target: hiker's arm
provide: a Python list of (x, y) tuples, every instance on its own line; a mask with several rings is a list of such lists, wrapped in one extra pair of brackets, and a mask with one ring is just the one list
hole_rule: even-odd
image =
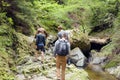
[(56, 56), (57, 52), (56, 54), (57, 50), (58, 40), (57, 42), (56, 40), (55, 45), (53, 49), (53, 56), (56, 57)]
[(55, 41), (55, 45), (53, 49), (53, 56), (56, 57), (56, 43)]
[(69, 50), (67, 57), (71, 56), (70, 55), (70, 53), (71, 47), (69, 42), (68, 45), (68, 50), (69, 48), (68, 52)]
[(46, 45), (46, 40), (44, 36), (43, 40), (43, 44)]
[(38, 36), (36, 36), (36, 46), (38, 43)]

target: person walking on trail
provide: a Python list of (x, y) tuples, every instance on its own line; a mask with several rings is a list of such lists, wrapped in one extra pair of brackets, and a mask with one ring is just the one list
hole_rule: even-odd
[(44, 33), (44, 29), (43, 28), (39, 28), (37, 31), (37, 34), (35, 35), (36, 41), (36, 45), (37, 49), (36, 47), (37, 53), (34, 55), (36, 55), (36, 59), (38, 59), (39, 55), (38, 57), (38, 53), (41, 53), (41, 59), (42, 63), (44, 60), (45, 46), (46, 42), (46, 38)]
[(56, 59), (56, 70), (57, 80), (65, 80), (65, 72), (67, 60), (67, 56), (69, 55), (70, 51), (70, 44), (68, 40), (67, 41), (67, 36), (64, 32), (62, 36), (61, 34), (61, 37), (55, 42), (54, 51), (53, 49), (54, 55), (54, 56)]
[[(58, 29), (58, 34), (57, 35), (58, 37), (56, 38), (60, 39), (64, 33), (65, 35), (66, 33), (66, 39), (70, 42), (68, 43), (72, 43), (70, 41), (69, 33), (65, 30), (64, 31), (62, 25), (59, 25), (57, 29)], [(71, 61), (69, 57), (67, 59), (67, 64), (70, 65), (71, 63)]]

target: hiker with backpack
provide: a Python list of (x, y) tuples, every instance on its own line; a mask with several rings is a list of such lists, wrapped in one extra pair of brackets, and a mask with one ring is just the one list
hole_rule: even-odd
[[(67, 38), (67, 35), (64, 31), (61, 36), (55, 43), (54, 51), (54, 55), (56, 59), (56, 71), (57, 79), (60, 80), (65, 80), (65, 72), (67, 60), (67, 56), (69, 55), (70, 51), (70, 44)], [(61, 69), (61, 73), (60, 71)]]
[[(69, 34), (68, 36), (69, 33), (67, 31), (63, 30), (63, 29), (62, 25), (59, 25), (57, 29), (58, 29), (58, 34), (57, 35), (59, 40), (62, 36), (64, 32), (66, 34), (66, 38), (70, 43)], [(67, 59), (67, 64), (70, 65), (71, 63), (71, 61), (69, 57)]]
[(46, 41), (46, 37), (44, 33), (44, 28), (40, 28), (37, 30), (37, 34), (35, 35), (36, 41), (36, 45), (37, 49), (36, 47), (37, 53), (34, 55), (36, 55), (36, 59), (39, 57), (38, 54), (41, 53), (41, 62), (45, 61), (44, 60), (45, 47)]

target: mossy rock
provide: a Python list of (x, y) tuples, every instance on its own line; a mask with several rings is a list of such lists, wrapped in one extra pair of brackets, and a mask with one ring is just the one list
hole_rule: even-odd
[(14, 42), (14, 46), (15, 44), (14, 48), (17, 56), (16, 63), (16, 64), (20, 64), (17, 62), (23, 62), (20, 60), (24, 60), (25, 56), (28, 55), (32, 54), (33, 51), (31, 50), (33, 50), (31, 46), (30, 48), (30, 43), (29, 45), (27, 38), (28, 40), (28, 37), (20, 33), (16, 33), (15, 36), (16, 36), (16, 40)]
[(7, 25), (1, 25), (0, 28), (1, 28), (0, 31), (0, 48), (1, 46), (0, 51), (0, 74), (1, 72), (0, 76), (0, 79), (5, 80), (14, 80), (14, 76), (13, 72), (16, 72), (15, 63), (17, 64), (17, 61), (22, 60), (21, 58), (24, 58), (25, 55), (31, 53), (31, 50), (33, 49), (31, 49), (29, 44), (27, 42), (27, 37), (20, 33), (18, 33), (11, 27)]
[(90, 42), (87, 35), (79, 31), (75, 30), (73, 30), (70, 35), (71, 48), (74, 49), (72, 48), (79, 47), (83, 52), (84, 53), (88, 53), (90, 50), (90, 45), (91, 47)]

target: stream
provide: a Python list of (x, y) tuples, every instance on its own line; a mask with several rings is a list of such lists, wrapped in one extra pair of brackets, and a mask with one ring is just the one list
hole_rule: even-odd
[(116, 77), (112, 75), (107, 72), (103, 71), (99, 65), (93, 65), (89, 64), (85, 69), (85, 70), (88, 74), (90, 78), (90, 80), (119, 80), (115, 78)]

